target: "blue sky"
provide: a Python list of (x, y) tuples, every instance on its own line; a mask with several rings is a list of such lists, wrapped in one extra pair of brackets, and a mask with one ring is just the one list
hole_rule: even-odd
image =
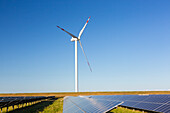
[(67, 0), (63, 1), (55, 0), (1, 0), (0, 3), (0, 76), (0, 93), (13, 92), (67, 92), (74, 91), (74, 42), (70, 41), (71, 37), (56, 27), (57, 24), (77, 36), (79, 32), (87, 20), (89, 16), (92, 16), (81, 38), (82, 43), (91, 65), (93, 72), (90, 72), (87, 64), (80, 47), (78, 48), (79, 66), (79, 83), (80, 91), (100, 91), (123, 90), (165, 90), (170, 89), (170, 14), (170, 1), (166, 0), (93, 0), (88, 0), (84, 1), (74, 0)]

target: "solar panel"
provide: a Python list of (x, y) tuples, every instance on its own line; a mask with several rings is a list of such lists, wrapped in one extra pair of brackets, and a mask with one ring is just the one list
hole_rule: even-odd
[(13, 106), (13, 110), (14, 109), (14, 105), (25, 104), (23, 103), (33, 102), (39, 100), (50, 98), (54, 98), (54, 96), (44, 97), (46, 96), (38, 96), (36, 97), (32, 96), (30, 97), (0, 97), (0, 108), (2, 111), (2, 108), (7, 107), (7, 112), (8, 110), (8, 108), (9, 106)]
[(102, 100), (99, 99), (99, 100), (84, 96), (80, 96), (82, 97), (66, 97), (64, 98), (63, 113), (101, 113), (106, 112), (114, 108), (118, 105), (122, 103), (120, 101), (116, 101)]
[(94, 112), (92, 113), (102, 113), (114, 108), (119, 105), (121, 106), (144, 110), (151, 111), (167, 113), (170, 113), (170, 95), (102, 95), (100, 96), (92, 96), (74, 97), (67, 97), (64, 99), (64, 103), (63, 112), (66, 113), (75, 113), (74, 110), (88, 113)]

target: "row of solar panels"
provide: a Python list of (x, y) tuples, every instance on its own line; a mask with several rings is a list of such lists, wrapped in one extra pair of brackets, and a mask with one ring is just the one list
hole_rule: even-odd
[(47, 96), (49, 97), (41, 96), (32, 96), (28, 97), (0, 97), (0, 108), (3, 109), (1, 108), (12, 106), (26, 103), (30, 102), (34, 102), (40, 100), (51, 98), (54, 98), (54, 96)]
[(106, 95), (104, 96), (88, 96), (70, 97), (66, 97), (64, 98), (63, 113), (104, 113), (111, 110), (112, 109), (116, 108), (118, 106), (122, 106), (131, 108), (136, 109), (145, 110), (143, 111), (157, 112), (170, 113), (170, 95)]

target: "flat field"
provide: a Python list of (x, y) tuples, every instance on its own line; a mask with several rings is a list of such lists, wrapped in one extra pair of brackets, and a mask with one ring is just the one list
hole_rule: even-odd
[(0, 97), (9, 96), (54, 96), (58, 97), (71, 96), (87, 95), (133, 95), (142, 94), (140, 95), (149, 94), (170, 94), (170, 91), (117, 91), (115, 92), (77, 92), (79, 93), (71, 92), (66, 92), (56, 93), (58, 92), (54, 93), (12, 93), (4, 94), (0, 94)]
[[(170, 94), (170, 91), (118, 91), (120, 92), (116, 91), (118, 92), (79, 92), (77, 93), (73, 92), (55, 93), (16, 93), (4, 94), (0, 94), (0, 97), (7, 96), (54, 96), (58, 97), (71, 96), (88, 95), (135, 95), (142, 94), (140, 95), (155, 94)], [(12, 113), (22, 113), (28, 111), (32, 111), (27, 113), (31, 113), (62, 113), (63, 103), (63, 98), (60, 98), (56, 100), (45, 100), (33, 105), (27, 106), (23, 108), (22, 107), (18, 109), (17, 108), (14, 110), (9, 112)], [(107, 113), (125, 113), (123, 112), (130, 113), (143, 113), (140, 111), (134, 111), (132, 110), (119, 107), (118, 108), (113, 110)], [(7, 111), (6, 110), (6, 108), (3, 108), (3, 112)]]

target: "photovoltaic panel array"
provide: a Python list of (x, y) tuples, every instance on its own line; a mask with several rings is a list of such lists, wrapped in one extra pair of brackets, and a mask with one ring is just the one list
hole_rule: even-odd
[(101, 96), (91, 96), (73, 97), (67, 97), (64, 99), (63, 112), (66, 113), (77, 113), (81, 112), (88, 113), (103, 113), (108, 111), (118, 106), (118, 105), (131, 108), (144, 110), (149, 111), (157, 112), (170, 113), (170, 95), (105, 95)]
[(168, 113), (170, 113), (170, 95), (112, 95), (110, 96), (93, 96), (90, 98), (94, 98), (98, 100), (98, 99), (101, 100), (111, 100), (115, 101), (115, 100), (119, 101), (123, 101), (124, 102), (120, 105), (122, 106), (134, 108), (143, 110), (159, 112)]
[(25, 104), (23, 103), (33, 102), (45, 99), (54, 98), (54, 96), (47, 96), (49, 97), (41, 96), (31, 96), (27, 97), (0, 97), (0, 108), (2, 112), (2, 108), (7, 107), (7, 111), (8, 111), (8, 107), (11, 106), (15, 107), (14, 106), (14, 105)]
[(101, 99), (101, 100), (91, 98), (83, 96), (79, 97), (66, 97), (64, 98), (63, 113), (103, 113), (108, 111), (114, 108), (120, 104), (122, 103), (119, 101), (113, 101), (105, 100)]

